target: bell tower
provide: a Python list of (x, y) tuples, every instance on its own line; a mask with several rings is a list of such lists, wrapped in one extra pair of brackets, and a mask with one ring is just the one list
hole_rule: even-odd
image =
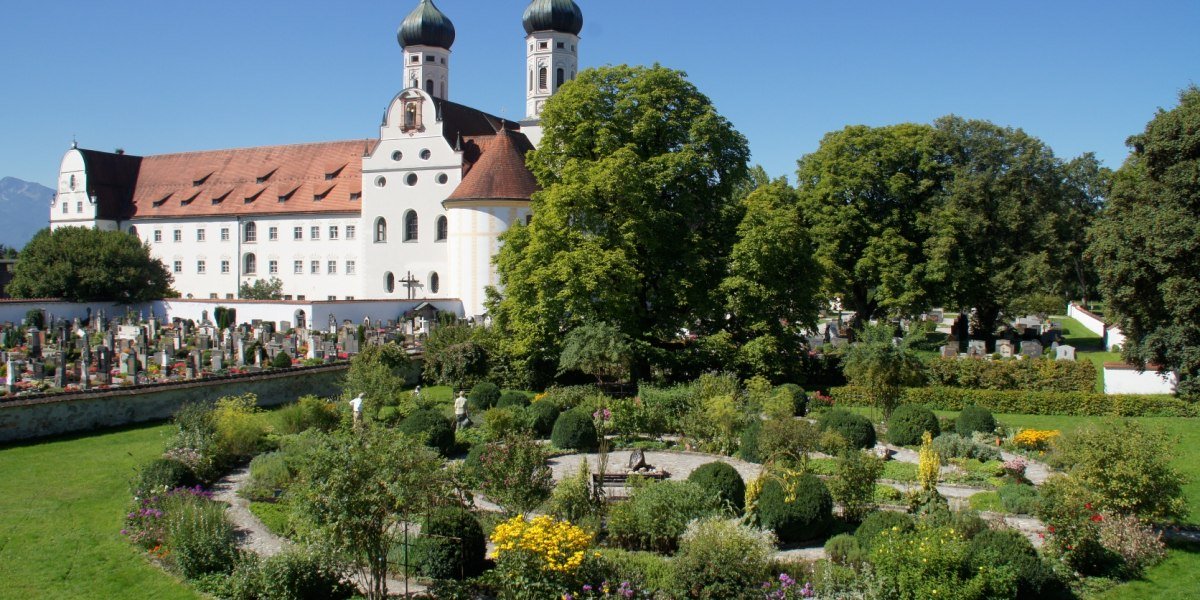
[(437, 98), (448, 100), (450, 49), (455, 39), (455, 30), (451, 21), (436, 6), (432, 0), (421, 0), (419, 4), (403, 21), (398, 31), (397, 38), (403, 50), (404, 58), (403, 88), (418, 88)]
[(573, 0), (533, 0), (526, 9), (523, 18), (523, 25), (527, 34), (526, 43), (527, 54), (526, 77), (527, 105), (526, 118), (529, 123), (539, 121), (545, 103), (565, 83), (574, 79), (577, 75), (579, 35), (583, 26), (583, 18), (581, 10)]

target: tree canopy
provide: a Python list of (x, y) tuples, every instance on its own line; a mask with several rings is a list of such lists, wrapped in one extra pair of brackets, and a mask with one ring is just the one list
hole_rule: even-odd
[[(721, 303), (712, 288), (722, 280), (739, 215), (732, 192), (746, 176), (747, 143), (682, 73), (662, 67), (612, 66), (584, 71), (548, 101), (542, 116), (544, 136), (538, 149), (529, 155), (528, 164), (542, 188), (531, 200), (536, 217), (528, 227), (519, 225), (504, 232), (496, 263), (504, 293), (491, 295), (488, 306), (497, 327), (504, 332), (506, 350), (529, 360), (555, 365), (564, 333), (586, 322), (611, 322), (632, 339), (660, 349), (676, 340), (683, 329), (699, 329), (719, 318)], [(635, 379), (646, 363), (645, 356), (635, 361)]]
[(58, 298), (78, 302), (96, 301), (139, 302), (176, 296), (171, 287), (173, 279), (165, 264), (151, 256), (149, 247), (135, 236), (124, 232), (74, 227), (66, 227), (53, 230), (47, 229), (40, 230), (20, 253), (13, 278), (5, 290), (14, 298)]
[(933, 209), (942, 188), (946, 170), (935, 145), (935, 130), (928, 125), (902, 124), (882, 127), (852, 126), (826, 135), (817, 150), (798, 161), (797, 184), (805, 219), (810, 225), (818, 260), (824, 269), (824, 289), (829, 296), (841, 296), (845, 308), (855, 311), (858, 322), (872, 319), (883, 311), (898, 309), (917, 310), (928, 301), (922, 271), (922, 254), (927, 234), (920, 217)]
[(1171, 110), (1160, 110), (1141, 133), (1128, 139), (1133, 152), (1114, 176), (1110, 199), (1090, 233), (1089, 253), (1096, 264), (1102, 291), (1110, 310), (1127, 339), (1123, 351), (1125, 359), (1142, 368), (1152, 364), (1179, 374), (1178, 393), (1193, 398), (1200, 395), (1200, 265), (1200, 153), (1200, 88), (1193, 86), (1181, 93), (1179, 105)]
[(269, 279), (256, 279), (253, 283), (243, 282), (239, 287), (239, 298), (243, 299), (262, 300), (279, 300), (283, 298), (283, 283), (278, 277), (272, 277)]

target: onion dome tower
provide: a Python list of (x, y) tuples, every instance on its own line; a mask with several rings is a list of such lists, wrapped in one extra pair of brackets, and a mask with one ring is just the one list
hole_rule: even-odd
[(540, 117), (545, 101), (555, 93), (562, 85), (576, 77), (578, 66), (578, 52), (579, 36), (584, 24), (582, 12), (574, 0), (533, 0), (524, 11), (523, 25), (527, 35), (527, 120), (535, 123)]
[(405, 88), (419, 88), (437, 98), (448, 99), (450, 50), (455, 40), (455, 29), (449, 18), (430, 0), (421, 0), (417, 7), (404, 19), (396, 36), (404, 52)]

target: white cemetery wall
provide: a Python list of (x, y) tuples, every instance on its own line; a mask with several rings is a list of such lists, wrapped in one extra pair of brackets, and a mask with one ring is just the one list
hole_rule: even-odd
[(1126, 339), (1122, 331), (1119, 327), (1112, 326), (1107, 328), (1107, 334), (1105, 338), (1106, 349), (1113, 352), (1115, 348), (1121, 348), (1123, 349), (1126, 342)]
[(1106, 324), (1096, 315), (1073, 302), (1068, 305), (1068, 316), (1080, 322), (1086, 329), (1099, 336), (1104, 336)]
[(87, 317), (89, 307), (95, 316), (100, 310), (104, 310), (108, 318), (115, 318), (123, 316), (129, 307), (139, 314), (143, 312), (149, 313), (153, 307), (153, 303), (137, 304), (126, 306), (109, 302), (75, 303), (53, 300), (24, 300), (6, 299), (0, 301), (0, 323), (9, 322), (20, 324), (28, 311), (32, 309), (42, 309), (48, 318), (51, 314), (57, 318), (72, 319), (76, 318), (83, 319)]
[(316, 302), (312, 304), (313, 323), (322, 328), (327, 328), (329, 316), (333, 315), (339, 324), (346, 320), (360, 325), (367, 316), (374, 324), (399, 319), (402, 314), (425, 302), (429, 303), (441, 311), (463, 316), (462, 303), (453, 299), (429, 300), (416, 299), (412, 300), (343, 301), (333, 302)]
[(1110, 363), (1105, 365), (1103, 374), (1106, 394), (1174, 394), (1177, 380), (1172, 372), (1162, 376), (1153, 370), (1141, 372), (1128, 365)]

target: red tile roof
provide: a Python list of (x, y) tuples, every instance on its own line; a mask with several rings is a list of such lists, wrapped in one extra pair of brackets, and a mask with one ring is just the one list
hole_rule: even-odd
[(489, 136), (475, 136), (464, 139), (464, 172), (462, 182), (448, 198), (447, 202), (471, 200), (528, 200), (539, 188), (535, 179), (525, 164), (526, 153), (532, 150), (532, 145), (523, 134), (503, 129), (496, 134)]
[(350, 200), (351, 194), (360, 193), (362, 156), (373, 149), (377, 139), (194, 152), (141, 157), (83, 150), (89, 174), (89, 191), (97, 195), (102, 219), (140, 219), (245, 215), (330, 213), (357, 213), (361, 211), (361, 200)]

